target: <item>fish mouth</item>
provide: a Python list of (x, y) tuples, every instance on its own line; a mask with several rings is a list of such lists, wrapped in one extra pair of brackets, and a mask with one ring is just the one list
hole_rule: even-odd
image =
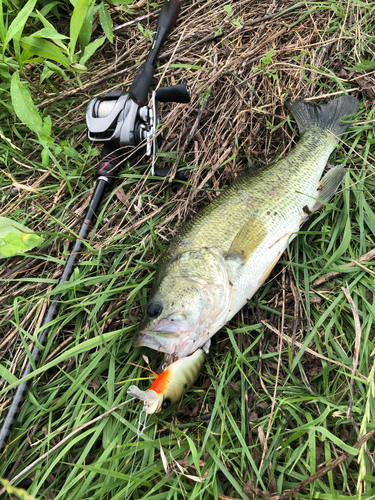
[(189, 338), (194, 337), (194, 336), (189, 325), (184, 318), (178, 318), (174, 315), (173, 319), (167, 318), (163, 318), (155, 325), (150, 328), (150, 326), (143, 329), (141, 328), (133, 341), (133, 347), (147, 347), (166, 354), (174, 356), (178, 356), (182, 346), (184, 346), (189, 342)]
[(198, 335), (190, 331), (182, 334), (177, 332), (173, 332), (166, 330), (162, 331), (154, 330), (143, 330), (133, 339), (133, 347), (147, 347), (159, 352), (167, 354), (168, 364), (192, 353), (204, 343), (207, 339), (202, 338)]
[(134, 338), (133, 343), (133, 347), (148, 347), (154, 350), (168, 354), (173, 354), (176, 346), (175, 341), (179, 338), (179, 334), (174, 332), (168, 331), (142, 331)]

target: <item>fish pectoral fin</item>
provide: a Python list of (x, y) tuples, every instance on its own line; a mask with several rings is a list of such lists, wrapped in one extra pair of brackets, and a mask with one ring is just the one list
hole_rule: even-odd
[(202, 349), (205, 354), (208, 355), (210, 346), (211, 346), (211, 338), (210, 338), (199, 348)]
[(321, 208), (322, 202), (327, 203), (332, 197), (335, 193), (342, 182), (345, 176), (345, 170), (342, 165), (338, 165), (327, 172), (324, 176), (319, 182), (316, 198), (318, 199), (311, 209), (311, 213)]
[(228, 251), (227, 258), (239, 258), (244, 265), (256, 249), (264, 240), (267, 234), (267, 231), (263, 223), (257, 217), (252, 217), (243, 225), (236, 235)]

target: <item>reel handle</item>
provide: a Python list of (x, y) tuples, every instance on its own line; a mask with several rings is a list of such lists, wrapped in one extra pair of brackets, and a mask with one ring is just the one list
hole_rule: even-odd
[(185, 84), (178, 84), (173, 86), (167, 87), (160, 87), (156, 92), (156, 99), (160, 102), (168, 102), (185, 103), (189, 103), (191, 98), (191, 89)]

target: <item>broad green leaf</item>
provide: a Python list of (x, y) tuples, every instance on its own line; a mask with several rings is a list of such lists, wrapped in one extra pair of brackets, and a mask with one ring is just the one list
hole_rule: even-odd
[(54, 40), (61, 39), (66, 39), (70, 38), (66, 36), (59, 33), (54, 29), (48, 28), (43, 28), (38, 31), (32, 34), (33, 37), (38, 37), (54, 39)]
[[(53, 2), (48, 2), (40, 11), (43, 16), (45, 16), (52, 10), (62, 2), (56, 1)], [(54, 10), (55, 15), (56, 15), (57, 9)]]
[(95, 6), (91, 5), (88, 10), (87, 12), (79, 34), (79, 41), (82, 53), (83, 53), (86, 48), (90, 42), (91, 36), (92, 36), (93, 26), (93, 19), (95, 10)]
[(34, 233), (25, 226), (16, 222), (9, 218), (0, 217), (0, 258), (10, 257), (17, 254), (21, 254), (33, 248), (42, 242), (43, 238)]
[(69, 39), (70, 38), (66, 36), (59, 33), (54, 29), (48, 28), (50, 27), (45, 27), (38, 31), (34, 33), (33, 33), (32, 37), (39, 38), (47, 38), (54, 41), (54, 42), (64, 50), (67, 51), (67, 47), (61, 40), (65, 39)]
[(32, 249), (33, 248), (41, 243), (42, 239), (41, 237), (34, 233), (24, 233), (20, 235), (21, 239), (25, 245), (28, 249)]
[(18, 63), (21, 69), (23, 66), (23, 64), (21, 55), (21, 51), (20, 46), (19, 39), (18, 37), (13, 39), (13, 47), (15, 56)]
[(50, 137), (52, 129), (52, 123), (50, 115), (48, 115), (44, 120), (43, 128), (44, 134), (45, 136)]
[(71, 60), (73, 60), (74, 51), (79, 34), (87, 12), (89, 7), (89, 0), (77, 0), (72, 16), (70, 24), (70, 41), (69, 45), (70, 55)]
[(40, 83), (41, 83), (52, 74), (54, 73), (58, 75), (58, 76), (62, 76), (65, 81), (69, 80), (69, 78), (61, 67), (50, 61), (46, 60), (44, 62), (45, 68), (44, 66), (42, 74), (40, 78)]
[(44, 28), (48, 28), (54, 30), (55, 30), (54, 26), (43, 16), (47, 15), (44, 13), (44, 7), (40, 12), (37, 10), (35, 11), (38, 18), (42, 23), (44, 27)]
[(9, 83), (11, 78), (11, 75), (9, 71), (9, 67), (4, 64), (0, 63), (0, 76), (3, 80), (4, 82)]
[(35, 5), (37, 0), (29, 0), (26, 4), (21, 10), (11, 24), (6, 34), (3, 49), (3, 53), (4, 53), (11, 39), (18, 35), (19, 37), (22, 32), (23, 28), (27, 20)]
[(99, 15), (100, 19), (100, 23), (107, 38), (112, 44), (113, 42), (113, 23), (110, 15), (105, 6), (104, 2), (101, 2)]
[(17, 254), (18, 253), (22, 253), (22, 250), (21, 250), (16, 246), (9, 244), (1, 244), (0, 242), (0, 258), (8, 258), (13, 256)]
[(80, 157), (79, 153), (73, 148), (69, 146), (65, 147), (64, 146), (63, 153), (64, 154), (68, 156), (71, 157), (78, 159), (80, 158)]
[(32, 131), (36, 132), (41, 136), (43, 132), (43, 126), (42, 119), (32, 99), (28, 88), (20, 82), (19, 73), (15, 72), (12, 76), (11, 81), (11, 99), (14, 110), (18, 118), (29, 127)]
[(5, 26), (4, 24), (3, 9), (2, 1), (0, 1), (0, 38), (3, 43), (4, 43), (6, 35)]
[(48, 167), (50, 160), (49, 154), (47, 149), (43, 149), (41, 155), (42, 159), (42, 163), (43, 167)]
[(370, 61), (365, 60), (361, 58), (361, 63), (356, 64), (352, 69), (351, 67), (351, 69), (359, 71), (363, 70), (370, 71), (375, 69), (375, 62), (374, 60)]
[(85, 65), (87, 61), (95, 52), (104, 42), (106, 37), (102, 37), (89, 44), (85, 49), (82, 57), (80, 60), (80, 64), (81, 64)]
[(69, 60), (64, 54), (61, 49), (51, 42), (47, 40), (41, 38), (27, 37), (23, 37), (20, 41), (23, 48), (28, 51), (29, 54), (35, 55), (49, 59), (57, 62), (64, 66), (65, 68), (69, 69)]
[[(0, 77), (4, 83), (9, 83), (11, 76), (9, 72), (4, 71), (0, 69)], [(7, 106), (6, 105), (4, 106), (9, 108), (8, 109), (10, 108)], [(1, 102), (2, 104), (4, 103), (2, 102)]]
[(20, 235), (12, 232), (12, 233), (7, 234), (4, 239), (4, 242), (13, 247), (17, 248), (22, 252), (28, 249), (22, 240)]

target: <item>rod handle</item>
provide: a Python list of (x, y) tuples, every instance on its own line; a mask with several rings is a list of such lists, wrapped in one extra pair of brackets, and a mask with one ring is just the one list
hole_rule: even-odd
[(157, 56), (164, 42), (168, 35), (172, 30), (179, 14), (180, 10), (180, 5), (179, 0), (165, 0), (160, 13), (157, 24), (156, 31), (152, 47), (147, 60), (147, 63), (154, 65), (156, 61)]
[(136, 75), (130, 87), (129, 92), (132, 93), (138, 103), (142, 106), (146, 105), (148, 92), (151, 85), (152, 80), (155, 70), (154, 66), (149, 62), (145, 62), (140, 66)]
[(180, 5), (179, 0), (164, 0), (164, 2), (157, 22), (156, 33), (147, 61), (141, 65), (129, 90), (138, 102), (143, 106), (146, 104), (148, 91), (151, 85), (152, 79), (155, 71), (154, 66), (159, 51), (164, 41), (174, 26), (180, 11)]
[(180, 12), (181, 7), (179, 1), (180, 0), (165, 0), (161, 11), (159, 16), (156, 30), (161, 31), (167, 36), (172, 30)]

